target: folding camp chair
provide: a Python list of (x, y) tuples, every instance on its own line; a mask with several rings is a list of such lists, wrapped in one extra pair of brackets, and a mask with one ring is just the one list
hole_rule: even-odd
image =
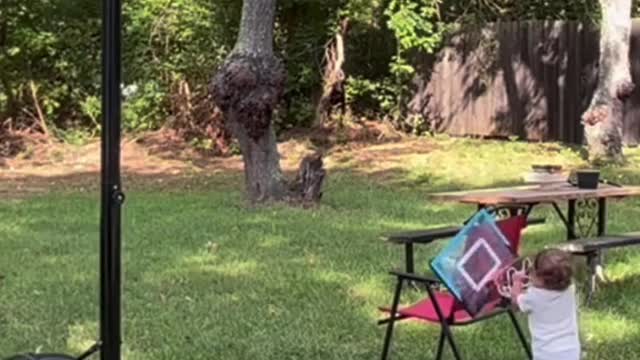
[[(520, 341), (529, 359), (532, 359), (531, 351), (528, 343), (511, 307), (506, 305), (501, 301), (497, 301), (488, 305), (482, 313), (474, 317), (469, 314), (462, 305), (450, 292), (443, 290), (442, 282), (434, 278), (394, 271), (390, 273), (397, 278), (397, 282), (391, 308), (382, 310), (389, 313), (391, 317), (379, 321), (378, 324), (387, 324), (382, 355), (382, 360), (386, 360), (388, 357), (395, 323), (402, 320), (415, 319), (441, 325), (441, 331), (436, 356), (437, 360), (442, 358), (445, 340), (449, 343), (456, 360), (462, 360), (460, 352), (454, 340), (451, 328), (458, 326), (465, 326), (503, 314), (507, 314), (510, 318)], [(518, 254), (522, 229), (526, 226), (526, 214), (521, 214), (497, 221), (497, 225), (511, 244), (512, 247)], [(428, 297), (412, 305), (400, 308), (399, 304), (403, 287), (410, 282), (425, 284)]]

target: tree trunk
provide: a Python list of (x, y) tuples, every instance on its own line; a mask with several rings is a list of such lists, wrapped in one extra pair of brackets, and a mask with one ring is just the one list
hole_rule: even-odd
[(303, 191), (293, 192), (284, 177), (280, 165), (275, 132), (272, 123), (273, 112), (281, 101), (285, 90), (286, 70), (281, 60), (273, 54), (273, 33), (277, 0), (244, 0), (241, 23), (238, 38), (233, 50), (212, 81), (211, 90), (213, 99), (224, 115), (226, 126), (232, 135), (238, 139), (244, 161), (246, 190), (250, 201), (254, 203), (285, 200), (293, 197), (302, 198)]
[(279, 155), (272, 120), (273, 112), (282, 98), (286, 79), (285, 69), (281, 61), (273, 54), (273, 34), (276, 6), (276, 0), (245, 0), (243, 4), (242, 16), (239, 34), (234, 48), (223, 66), (214, 78), (212, 92), (215, 101), (225, 116), (225, 123), (232, 135), (238, 139), (244, 160), (246, 189), (249, 199), (253, 202), (261, 202), (271, 200), (282, 200), (286, 195), (286, 186), (279, 162)]
[(585, 137), (589, 150), (589, 154), (592, 161), (598, 161), (619, 162), (623, 161), (622, 146), (622, 128), (624, 103), (630, 96), (634, 88), (630, 72), (629, 49), (631, 25), (631, 6), (632, 0), (600, 0), (602, 13), (598, 84), (589, 107), (582, 116), (583, 123), (585, 127)]
[(340, 30), (335, 34), (335, 38), (326, 46), (325, 55), (325, 67), (323, 77), (323, 90), (316, 109), (316, 115), (314, 125), (318, 126), (321, 125), (331, 118), (332, 111), (334, 106), (338, 105), (341, 111), (341, 115), (345, 115), (346, 109), (346, 98), (345, 83), (346, 77), (343, 68), (345, 57), (344, 40), (348, 30), (349, 19), (347, 18), (342, 20)]

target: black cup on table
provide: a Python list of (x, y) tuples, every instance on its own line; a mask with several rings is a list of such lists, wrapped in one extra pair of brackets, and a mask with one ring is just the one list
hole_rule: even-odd
[(600, 177), (600, 170), (580, 170), (576, 172), (576, 180), (578, 188), (587, 189), (594, 189), (598, 188), (599, 181)]

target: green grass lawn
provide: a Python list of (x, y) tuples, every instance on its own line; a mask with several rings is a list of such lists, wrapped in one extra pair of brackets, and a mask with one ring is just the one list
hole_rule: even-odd
[[(581, 163), (576, 153), (568, 149), (521, 143), (478, 142), (467, 140), (439, 140), (440, 145), (455, 146), (448, 151), (443, 147), (423, 156), (399, 162), (397, 174), (381, 183), (345, 161), (331, 173), (322, 205), (315, 210), (281, 207), (249, 209), (244, 204), (238, 175), (187, 190), (162, 191), (141, 187), (129, 189), (124, 215), (124, 350), (126, 359), (155, 359), (378, 359), (385, 329), (377, 326), (378, 306), (390, 303), (393, 283), (386, 270), (403, 265), (402, 249), (384, 243), (379, 236), (385, 232), (461, 223), (471, 212), (473, 207), (429, 202), (425, 194), (433, 190), (515, 183), (531, 163), (552, 161), (568, 165)], [(25, 350), (82, 352), (96, 339), (98, 308), (98, 194), (55, 192), (42, 196), (0, 201), (0, 356)], [(634, 359), (640, 355), (640, 249), (627, 249), (607, 255), (611, 283), (605, 285), (590, 308), (581, 308), (581, 325), (589, 359)], [(462, 351), (472, 359), (524, 359), (507, 317), (456, 330)], [(392, 353), (396, 359), (428, 359), (434, 355), (439, 328), (416, 323), (399, 324)], [(529, 229), (524, 238), (525, 252), (533, 252), (548, 243), (564, 239), (563, 227), (550, 211), (542, 211), (550, 222)], [(640, 230), (640, 201), (628, 200), (610, 205), (610, 232)], [(631, 164), (622, 169), (606, 169), (607, 175), (625, 183), (640, 183), (639, 153), (631, 151)], [(426, 270), (428, 258), (442, 245), (420, 249), (418, 266)]]

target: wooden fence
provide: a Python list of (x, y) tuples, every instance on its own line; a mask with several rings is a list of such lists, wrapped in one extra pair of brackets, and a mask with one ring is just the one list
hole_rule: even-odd
[[(518, 136), (523, 139), (580, 143), (584, 137), (580, 117), (589, 104), (597, 79), (597, 64), (599, 52), (599, 34), (596, 28), (572, 21), (529, 21), (495, 23), (481, 30), (471, 31), (452, 37), (447, 46), (435, 57), (423, 60), (415, 96), (410, 104), (414, 111), (422, 114), (436, 131), (454, 135), (500, 137)], [(625, 109), (624, 139), (627, 144), (638, 144), (640, 140), (640, 86), (637, 86)], [(630, 54), (633, 79), (640, 84), (640, 18), (633, 21)]]

